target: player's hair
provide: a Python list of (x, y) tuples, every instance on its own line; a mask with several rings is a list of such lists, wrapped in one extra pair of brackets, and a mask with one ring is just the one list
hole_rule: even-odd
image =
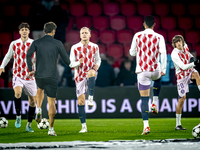
[(30, 31), (30, 27), (28, 23), (23, 22), (19, 25), (18, 29), (21, 30), (23, 28), (28, 28)]
[(146, 16), (144, 20), (145, 24), (150, 28), (154, 25), (155, 21), (154, 17), (150, 15), (148, 16)]
[(172, 40), (172, 45), (175, 49), (176, 47), (176, 45), (175, 44), (179, 41), (181, 40), (183, 44), (183, 48), (185, 43), (183, 36), (181, 35), (177, 35), (173, 37)]
[(91, 34), (91, 30), (87, 27), (83, 27), (80, 29), (80, 33), (82, 29), (87, 29)]
[(53, 22), (49, 22), (45, 24), (44, 27), (44, 31), (46, 34), (49, 33), (51, 33), (54, 29), (55, 31), (57, 27), (55, 23)]

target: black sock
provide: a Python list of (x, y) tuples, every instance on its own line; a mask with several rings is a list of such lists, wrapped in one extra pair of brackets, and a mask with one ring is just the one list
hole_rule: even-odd
[(91, 77), (88, 79), (88, 83), (89, 95), (93, 96), (94, 94), (95, 81), (95, 77)]
[(85, 122), (86, 117), (85, 110), (85, 105), (80, 106), (78, 105), (79, 118), (81, 122), (81, 123), (85, 123), (86, 121)]
[(28, 122), (32, 122), (35, 112), (35, 108), (37, 107), (33, 107), (29, 106), (28, 117)]
[(15, 109), (18, 117), (19, 116), (21, 115), (21, 96), (20, 98), (16, 98), (15, 96)]
[(141, 112), (143, 120), (148, 120), (149, 116), (149, 106), (148, 108), (149, 97), (141, 97), (142, 102), (141, 105)]

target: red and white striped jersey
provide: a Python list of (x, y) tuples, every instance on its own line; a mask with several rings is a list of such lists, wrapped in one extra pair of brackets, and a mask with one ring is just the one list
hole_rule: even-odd
[[(92, 69), (93, 69), (93, 67), (96, 63), (99, 67), (101, 63), (101, 59), (99, 55), (99, 49), (98, 45), (91, 42), (88, 43), (88, 45), (85, 45), (80, 42), (72, 46), (70, 53), (70, 62), (71, 62), (69, 66), (72, 68), (75, 68), (75, 75), (74, 73), (75, 82), (77, 83), (81, 81), (86, 77), (87, 77), (87, 72)], [(84, 58), (84, 62), (80, 64), (79, 61), (80, 58)]]
[(176, 71), (177, 80), (183, 79), (184, 78), (189, 75), (192, 70), (194, 69), (193, 67), (195, 66), (194, 63), (190, 63), (190, 58), (194, 56), (189, 52), (189, 49), (186, 43), (183, 50), (180, 50), (176, 48), (174, 48), (171, 54), (171, 57), (175, 67)]
[[(29, 72), (26, 60), (26, 56), (27, 52), (33, 41), (32, 39), (29, 39), (25, 42), (22, 41), (21, 38), (19, 39), (14, 41), (10, 43), (9, 49), (7, 53), (4, 58), (0, 68), (5, 68), (5, 67), (13, 56), (14, 56), (13, 69), (13, 76), (17, 76), (24, 80), (33, 80), (35, 79), (33, 75), (31, 78), (28, 78), (28, 74)], [(32, 67), (34, 68), (33, 71), (35, 71), (35, 65), (36, 57), (35, 52), (32, 56)]]
[[(159, 70), (163, 72), (164, 74), (166, 71), (167, 58), (166, 53), (166, 48), (163, 36), (155, 32), (151, 29), (145, 29), (144, 31), (138, 32), (134, 35), (132, 42), (131, 47), (129, 51), (131, 56), (136, 56), (137, 65), (136, 68), (136, 73), (139, 73), (145, 71), (152, 71)], [(159, 61), (159, 56), (161, 53), (161, 65)]]

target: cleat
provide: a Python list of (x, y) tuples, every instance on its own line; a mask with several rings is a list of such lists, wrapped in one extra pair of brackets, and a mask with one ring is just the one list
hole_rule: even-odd
[(27, 132), (34, 132), (34, 129), (33, 131), (32, 127), (27, 126), (26, 129)]
[(148, 127), (146, 127), (143, 132), (142, 135), (146, 135), (150, 133), (150, 128)]
[(36, 114), (36, 115), (35, 119), (37, 123), (40, 123), (42, 119), (42, 111), (38, 111)]
[(93, 107), (94, 105), (93, 99), (92, 98), (88, 98), (88, 106)]
[(16, 118), (15, 125), (16, 128), (20, 128), (21, 126), (21, 118)]
[(49, 136), (58, 136), (56, 135), (54, 130), (49, 130), (48, 133)]
[(175, 127), (175, 130), (185, 130), (187, 129), (181, 126), (183, 125), (179, 125)]
[(153, 114), (158, 114), (157, 108), (158, 107), (154, 104), (153, 103), (151, 109)]
[(79, 132), (79, 133), (83, 133), (87, 132), (87, 126), (83, 127), (82, 128)]

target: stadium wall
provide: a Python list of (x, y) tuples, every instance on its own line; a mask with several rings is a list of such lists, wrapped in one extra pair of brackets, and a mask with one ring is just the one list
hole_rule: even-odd
[[(141, 102), (139, 94), (137, 87), (105, 87), (103, 88), (99, 87), (95, 87), (95, 94), (94, 92), (95, 107), (89, 108), (86, 104), (85, 107), (87, 115), (87, 118), (141, 118), (140, 108)], [(57, 111), (56, 118), (63, 119), (74, 118), (78, 118), (78, 112), (76, 96), (75, 92), (75, 88), (59, 88), (58, 90), (56, 103)], [(177, 96), (178, 98), (176, 86), (163, 86), (161, 90), (160, 95), (158, 109), (159, 112), (157, 116), (150, 113), (150, 117), (154, 118), (175, 117), (176, 106), (178, 101)], [(190, 91), (187, 95), (187, 98), (184, 104), (182, 117), (200, 117), (200, 94), (197, 87), (190, 87)], [(14, 95), (13, 89), (0, 89), (0, 116), (4, 116), (8, 119), (15, 119), (15, 112), (13, 99)], [(22, 98), (22, 118), (27, 118), (28, 102), (27, 97), (23, 91)], [(48, 109), (46, 93), (45, 98), (42, 105), (43, 113), (43, 118), (48, 118), (47, 108)], [(150, 99), (149, 104), (151, 105), (151, 99)], [(152, 97), (152, 89), (151, 94), (150, 98)], [(87, 105), (87, 99), (86, 102)]]

